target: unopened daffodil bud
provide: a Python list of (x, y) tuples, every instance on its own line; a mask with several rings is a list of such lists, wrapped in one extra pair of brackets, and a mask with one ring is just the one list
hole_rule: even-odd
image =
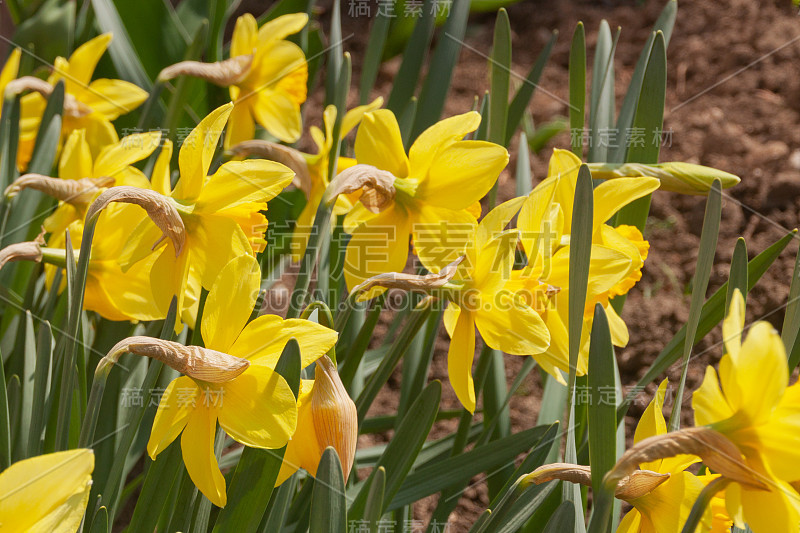
[(24, 260), (38, 262), (42, 261), (42, 247), (45, 243), (44, 238), (44, 229), (34, 241), (15, 243), (0, 249), (0, 270), (8, 262), (20, 261)]
[(695, 195), (707, 195), (715, 179), (719, 179), (724, 190), (740, 183), (740, 178), (733, 174), (706, 166), (681, 162), (666, 162), (657, 164), (624, 163), (626, 164), (592, 163), (588, 164), (593, 177), (599, 179), (612, 179), (626, 177), (653, 177), (660, 180), (660, 190)]

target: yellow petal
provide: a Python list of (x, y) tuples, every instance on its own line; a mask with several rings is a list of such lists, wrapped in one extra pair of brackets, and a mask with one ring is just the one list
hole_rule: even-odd
[(8, 57), (0, 72), (0, 90), (4, 93), (6, 85), (13, 79), (17, 78), (21, 53), (20, 48), (14, 48)]
[(165, 196), (169, 196), (171, 192), (171, 180), (170, 163), (172, 155), (173, 145), (169, 139), (165, 139), (162, 147), (154, 166), (151, 179), (152, 186), (153, 190)]
[(119, 141), (118, 136), (114, 127), (110, 120), (101, 114), (94, 112), (76, 121), (76, 127), (84, 128), (86, 131), (86, 139), (92, 153), (95, 158), (104, 147)]
[(0, 522), (6, 531), (23, 531), (71, 533), (79, 528), (86, 506), (91, 485), (91, 476), (94, 466), (94, 455), (91, 449), (78, 449), (42, 455), (16, 462), (0, 474)]
[(666, 433), (666, 424), (662, 410), (668, 380), (664, 379), (659, 386), (653, 398), (640, 418), (635, 431), (634, 438), (634, 444), (635, 444), (646, 438)]
[(766, 462), (772, 471), (780, 473), (781, 478), (788, 480), (795, 480), (800, 479), (800, 449), (797, 444), (797, 436), (800, 432), (800, 386), (796, 383), (786, 389), (777, 407), (770, 418), (769, 423), (761, 425), (755, 429)]
[(227, 149), (241, 142), (247, 141), (255, 138), (255, 123), (247, 100), (240, 102), (234, 102), (234, 106), (227, 125), (226, 134), (224, 140), (224, 147)]
[[(350, 290), (368, 278), (381, 273), (392, 272), (401, 272), (405, 267), (408, 254), (408, 243), (411, 223), (409, 217), (394, 203), (387, 209), (353, 231), (352, 237), (347, 246), (345, 258), (344, 273), (347, 286)], [(363, 296), (370, 299), (383, 291), (376, 287)]]
[(245, 13), (237, 18), (232, 36), (230, 48), (230, 57), (253, 54), (255, 50), (258, 29), (257, 22), (253, 15), (249, 13)]
[(465, 135), (477, 129), (481, 121), (481, 117), (479, 113), (472, 111), (466, 113), (447, 118), (434, 124), (421, 133), (414, 142), (409, 151), (409, 161), (414, 174), (414, 178), (421, 179), (425, 178), (437, 154), (454, 143), (463, 139)]
[(475, 323), (486, 344), (495, 349), (514, 355), (531, 355), (543, 352), (547, 349), (550, 343), (550, 334), (541, 317), (533, 308), (515, 300), (514, 296), (509, 294), (497, 293), (490, 302), (483, 298), (483, 307), (475, 313)]
[(727, 315), (723, 321), (723, 340), (726, 351), (730, 356), (733, 361), (738, 361), (742, 343), (741, 339), (745, 321), (745, 303), (742, 295), (738, 288), (734, 290)]
[(438, 153), (432, 162), (426, 178), (421, 180), (416, 195), (420, 200), (431, 204), (452, 209), (465, 209), (488, 193), (496, 181), (500, 173), (508, 162), (508, 153), (502, 146), (482, 141), (459, 141)]
[(614, 346), (624, 347), (628, 344), (629, 338), (629, 333), (625, 323), (610, 304), (604, 306), (604, 308), (608, 321), (611, 339)]
[(314, 462), (319, 460), (320, 446), (315, 432), (311, 407), (311, 396), (314, 380), (301, 380), (299, 393), (297, 401), (297, 429), (287, 445), (275, 486), (280, 485), (300, 468), (304, 468), (315, 476), (318, 463)]
[(198, 401), (198, 407), (194, 409), (190, 415), (181, 439), (181, 446), (184, 462), (191, 479), (200, 491), (215, 505), (219, 507), (224, 507), (227, 501), (225, 479), (220, 471), (214, 450), (214, 444), (216, 433), (216, 415), (215, 410), (201, 405), (201, 401)]
[(161, 397), (153, 423), (147, 447), (148, 454), (154, 461), (156, 456), (168, 447), (183, 430), (196, 404), (198, 395), (200, 391), (192, 379), (184, 375), (173, 380), (167, 387)]
[(234, 104), (228, 103), (214, 110), (195, 127), (182, 143), (179, 154), (180, 177), (173, 193), (173, 197), (186, 201), (195, 200), (200, 194), (222, 131)]
[(243, 255), (233, 259), (221, 270), (208, 295), (201, 324), (202, 336), (206, 347), (226, 353), (236, 339), (247, 322), (255, 304), (260, 284), (260, 269), (255, 258), (249, 255)]
[(98, 113), (108, 120), (114, 120), (121, 115), (127, 114), (139, 107), (148, 98), (148, 93), (134, 84), (126, 81), (114, 79), (99, 79), (94, 81), (89, 85), (89, 89), (81, 100), (90, 107), (94, 112)]
[(497, 293), (511, 276), (519, 234), (517, 230), (509, 230), (496, 237), (483, 246), (478, 252), (475, 267), (473, 273), (473, 285), (482, 293), (490, 296)]
[(626, 205), (653, 192), (658, 189), (660, 182), (655, 178), (637, 177), (639, 178), (623, 178), (603, 182), (594, 189), (594, 196), (593, 227), (597, 228), (608, 220), (620, 209)]
[(774, 486), (768, 491), (742, 489), (742, 508), (745, 521), (755, 533), (770, 532), (797, 531), (800, 520), (800, 495), (785, 481), (773, 480)]
[[(185, 245), (192, 255), (192, 264), (197, 266), (201, 277), (203, 288), (211, 289), (217, 276), (224, 266), (233, 258), (241, 255), (252, 254), (251, 245), (241, 227), (234, 221), (228, 217), (209, 215), (196, 216), (196, 222), (191, 229)], [(181, 255), (186, 254), (185, 250)]]
[(160, 143), (161, 135), (160, 130), (155, 132), (139, 133), (126, 136), (117, 143), (104, 148), (97, 157), (94, 164), (94, 177), (106, 176), (115, 177), (120, 171), (136, 162), (141, 161), (150, 156)]
[(258, 39), (262, 41), (275, 40), (283, 39), (302, 30), (308, 22), (308, 15), (304, 13), (294, 13), (283, 15), (265, 23), (258, 31)]
[[(591, 302), (594, 298), (606, 292), (627, 275), (631, 261), (626, 255), (605, 246), (593, 245), (590, 253), (589, 276), (587, 288), (587, 301)], [(570, 246), (566, 246), (559, 249), (545, 266), (542, 277), (551, 285), (564, 289), (569, 287), (569, 262)]]
[(476, 248), (480, 249), (490, 240), (501, 234), (509, 223), (521, 208), (522, 204), (526, 201), (526, 197), (518, 197), (507, 201), (499, 205), (490, 211), (481, 221), (478, 227), (475, 242)]
[(640, 512), (634, 508), (624, 515), (615, 533), (641, 533), (641, 525), (642, 517)]
[(107, 49), (112, 39), (112, 33), (105, 33), (90, 40), (78, 47), (72, 54), (69, 59), (69, 67), (68, 72), (69, 76), (65, 76), (66, 88), (68, 92), (74, 93), (72, 86), (77, 86), (81, 91), (90, 82), (97, 64), (100, 59)]
[(251, 365), (242, 375), (222, 385), (224, 394), (220, 400), (218, 417), (220, 425), (234, 440), (251, 447), (271, 449), (279, 448), (285, 445), (295, 431), (297, 422), (297, 408), (294, 394), (282, 376), (265, 366)]
[(400, 129), (394, 114), (390, 110), (379, 109), (365, 114), (356, 136), (355, 147), (355, 152), (358, 163), (372, 165), (378, 168), (392, 173), (395, 177), (403, 178), (408, 176), (409, 169), (408, 160), (405, 154)]
[(571, 233), (572, 210), (574, 201), (575, 188), (577, 180), (577, 175), (581, 164), (581, 160), (571, 152), (566, 150), (555, 149), (549, 162), (548, 175), (548, 179), (552, 179), (555, 183), (555, 188), (554, 201), (560, 205), (564, 214), (564, 233)]
[(734, 412), (729, 405), (727, 400), (721, 391), (717, 374), (713, 367), (710, 366), (706, 368), (706, 372), (702, 383), (692, 396), (692, 405), (694, 412), (694, 417), (695, 425), (700, 426), (709, 425), (719, 421), (727, 419), (732, 416)]
[(256, 122), (280, 140), (287, 143), (292, 143), (299, 139), (302, 129), (300, 107), (288, 95), (278, 91), (265, 89), (253, 95), (254, 102), (251, 106)]
[(475, 218), (465, 210), (456, 211), (427, 204), (423, 204), (416, 215), (412, 228), (414, 250), (425, 268), (432, 272), (437, 272), (464, 254), (467, 246), (471, 244), (477, 224)]
[(64, 145), (59, 162), (59, 177), (66, 179), (79, 179), (87, 177), (94, 177), (92, 157), (90, 149), (85, 137), (85, 130), (82, 129), (71, 132)]
[(305, 368), (324, 354), (335, 344), (338, 337), (338, 333), (312, 321), (299, 319), (283, 319), (276, 315), (261, 315), (247, 325), (230, 349), (231, 355), (248, 359), (254, 364), (261, 365), (274, 368), (287, 342), (293, 337), (300, 346), (302, 368)]
[(264, 202), (270, 200), (279, 194), (284, 188), (290, 184), (294, 176), (294, 172), (287, 167), (279, 163), (260, 159), (252, 159), (243, 161), (231, 161), (224, 164), (209, 178), (197, 200), (195, 211), (211, 213), (250, 202)]
[(459, 315), (448, 350), (448, 377), (455, 393), (464, 408), (473, 413), (476, 406), (476, 399), (473, 380), (471, 372), (475, 349), (475, 343), (474, 322), (471, 313), (462, 311)]
[(361, 121), (365, 113), (373, 111), (379, 108), (383, 105), (383, 97), (378, 97), (368, 104), (358, 106), (346, 112), (341, 124), (341, 135), (343, 138), (353, 130)]

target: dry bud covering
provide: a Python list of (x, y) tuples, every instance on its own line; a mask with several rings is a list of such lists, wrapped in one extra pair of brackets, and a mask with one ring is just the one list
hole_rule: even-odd
[(45, 244), (44, 237), (45, 231), (44, 228), (34, 241), (29, 241), (12, 244), (4, 248), (0, 249), (0, 269), (2, 269), (6, 263), (11, 262), (24, 260), (38, 262), (42, 260), (41, 246)]
[(142, 336), (136, 336), (122, 340), (111, 349), (101, 364), (114, 364), (122, 353), (128, 352), (158, 360), (177, 371), (197, 380), (213, 383), (223, 383), (231, 380), (242, 374), (250, 365), (249, 361), (220, 352), (199, 346), (185, 346), (179, 343), (160, 339)]
[[(7, 83), (5, 90), (5, 97), (15, 96), (27, 90), (31, 90), (40, 94), (45, 98), (49, 97), (53, 90), (53, 86), (47, 82), (38, 78), (30, 76), (24, 76)], [(70, 93), (64, 93), (63, 115), (73, 118), (83, 117), (91, 113), (92, 109), (85, 104), (79, 101)]]
[(376, 213), (381, 211), (394, 199), (396, 192), (394, 185), (395, 177), (392, 173), (366, 164), (356, 164), (338, 174), (331, 182), (326, 194), (329, 202), (333, 201), (338, 195), (351, 193), (361, 190), (362, 194), (360, 198), (361, 203), (371, 212)]
[(162, 238), (154, 244), (154, 248), (164, 238), (169, 238), (172, 242), (176, 252), (176, 256), (181, 253), (186, 237), (186, 232), (184, 224), (177, 210), (168, 198), (154, 191), (130, 186), (118, 186), (105, 190), (91, 205), (86, 216), (87, 221), (113, 202), (118, 202), (135, 204), (140, 206), (146, 210), (150, 218), (163, 232)]
[(27, 188), (38, 190), (61, 201), (77, 206), (87, 206), (100, 188), (113, 186), (115, 182), (113, 177), (83, 178), (77, 180), (56, 178), (33, 173), (29, 173), (21, 176), (5, 189), (5, 196), (10, 198)]
[(230, 153), (236, 157), (243, 157), (254, 156), (283, 164), (296, 173), (294, 185), (307, 194), (311, 191), (311, 178), (306, 161), (301, 152), (290, 147), (284, 145), (263, 140), (256, 139), (242, 142), (230, 148)]
[(314, 428), (320, 448), (320, 456), (327, 446), (334, 446), (339, 456), (346, 481), (354, 462), (358, 432), (358, 417), (356, 407), (353, 401), (347, 393), (335, 367), (329, 358), (325, 355), (316, 361), (315, 380), (311, 396), (311, 409)]
[(248, 75), (253, 59), (253, 54), (232, 57), (226, 60), (210, 63), (206, 63), (195, 61), (183, 61), (164, 68), (159, 74), (158, 80), (163, 82), (183, 75), (187, 75), (205, 80), (220, 86), (226, 87), (240, 82)]
[[(650, 492), (670, 478), (670, 473), (660, 473), (648, 470), (636, 470), (629, 475), (623, 478), (617, 483), (614, 493), (617, 499), (628, 501), (639, 498)], [(591, 471), (590, 466), (565, 463), (554, 463), (539, 467), (526, 477), (528, 481), (539, 484), (554, 480), (566, 481), (591, 487)]]
[(637, 469), (639, 464), (682, 454), (689, 454), (699, 456), (709, 468), (725, 477), (751, 488), (767, 490), (767, 486), (756, 472), (749, 468), (736, 445), (719, 432), (707, 427), (694, 427), (646, 438), (624, 453), (615, 466), (605, 477), (605, 482), (614, 484)]
[(366, 280), (354, 288), (351, 292), (352, 295), (358, 295), (368, 291), (373, 287), (396, 288), (404, 290), (413, 290), (428, 291), (442, 287), (454, 277), (457, 271), (458, 266), (466, 257), (462, 256), (445, 267), (439, 273), (423, 275), (418, 275), (402, 273), (388, 273), (380, 274)]

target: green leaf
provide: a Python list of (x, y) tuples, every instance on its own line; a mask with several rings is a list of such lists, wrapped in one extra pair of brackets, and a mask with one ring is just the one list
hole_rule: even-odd
[(563, 531), (569, 531), (574, 529), (576, 520), (575, 508), (567, 502), (563, 502), (558, 507), (551, 517), (546, 526), (544, 531), (548, 533), (559, 533)]
[(517, 91), (508, 107), (507, 121), (504, 146), (508, 146), (516, 129), (520, 124), (533, 96), (535, 90), (538, 86), (539, 80), (550, 56), (558, 36), (558, 31), (554, 30), (546, 46), (539, 54), (533, 66)]
[[(273, 491), (282, 462), (285, 447), (279, 450), (265, 450), (245, 447), (228, 489), (228, 505), (221, 510), (214, 527), (214, 531), (255, 532), (263, 517)], [(301, 366), (299, 345), (295, 339), (289, 339), (276, 366), (276, 372), (283, 376), (297, 396), (299, 390)]]
[(525, 132), (521, 132), (519, 139), (515, 176), (516, 192), (516, 196), (525, 196), (529, 194), (532, 189), (532, 174), (530, 166), (530, 151), (528, 145), (528, 140)]
[(4, 470), (11, 465), (11, 441), (10, 414), (3, 358), (0, 353), (0, 469)]
[[(19, 135), (20, 103), (19, 98), (4, 99), (3, 104), (2, 115), (0, 115), (0, 184), (4, 189), (19, 175), (16, 166), (17, 156), (17, 148)], [(5, 227), (9, 209), (9, 203), (7, 199), (3, 203), (3, 226), (0, 235), (0, 241), (4, 241)]]
[(511, 34), (509, 18), (505, 9), (500, 8), (495, 22), (493, 44), (490, 62), (490, 91), (489, 114), (489, 141), (499, 144), (505, 144), (508, 107), (509, 77), (511, 62)]
[[(603, 478), (608, 471), (612, 469), (617, 460), (616, 439), (616, 390), (615, 357), (606, 314), (602, 304), (596, 303), (590, 339), (588, 378), (591, 394), (588, 408), (589, 450), (592, 484), (592, 492), (594, 500), (592, 516), (589, 527), (589, 533), (602, 533), (609, 530), (614, 500), (614, 492), (603, 485)], [(613, 393), (609, 399), (607, 392)]]
[[(789, 366), (790, 372), (794, 370), (800, 360), (800, 353), (798, 340), (800, 329), (800, 250), (797, 252), (789, 292), (786, 310), (781, 335), (784, 346), (789, 359)], [(746, 295), (745, 290), (742, 295)]]
[(435, 25), (435, 15), (432, 8), (434, 0), (424, 0), (422, 16), (415, 20), (413, 32), (402, 55), (403, 59), (393, 84), (386, 107), (391, 110), (397, 115), (406, 107), (414, 92), (420, 75), (423, 63), (428, 51)]
[[(738, 237), (732, 257), (729, 276), (728, 287), (726, 294), (726, 303), (725, 305), (726, 313), (730, 306), (732, 296), (735, 289), (738, 289), (746, 300), (748, 289), (748, 273), (747, 268), (748, 262), (748, 258), (745, 240), (741, 237)], [(795, 279), (794, 277), (791, 282), (794, 286)], [(789, 313), (789, 308), (787, 305), (787, 317)], [(791, 302), (791, 287), (790, 289), (790, 304)], [(785, 319), (784, 324), (787, 324)], [(786, 327), (784, 325), (784, 332)]]
[(693, 505), (681, 531), (681, 533), (695, 533), (697, 530), (713, 498), (729, 484), (730, 480), (723, 477), (718, 477), (703, 487)]
[(30, 311), (25, 311), (25, 332), (23, 350), (23, 371), (21, 379), (22, 390), (21, 395), (21, 411), (20, 424), (17, 430), (17, 439), (14, 456), (15, 461), (25, 458), (29, 444), (29, 432), (34, 400), (34, 382), (36, 369), (37, 351), (33, 320)]
[[(435, 123), (441, 116), (461, 49), (466, 29), (469, 12), (469, 2), (454, 2), (450, 12), (439, 34), (439, 40), (433, 53), (420, 94), (418, 106), (410, 139), (415, 139), (424, 130)], [(371, 52), (368, 47), (367, 53)]]
[(366, 520), (371, 531), (378, 531), (378, 524), (383, 513), (384, 505), (384, 498), (386, 478), (386, 471), (384, 467), (380, 467), (376, 469), (375, 474), (371, 479), (365, 505), (364, 514), (364, 520)]
[(362, 64), (361, 76), (359, 83), (359, 92), (360, 104), (363, 105), (369, 103), (370, 93), (373, 88), (380, 69), (382, 56), (384, 47), (391, 23), (391, 19), (382, 9), (376, 16), (371, 27), (366, 50)]
[(585, 30), (582, 22), (578, 22), (572, 38), (569, 57), (569, 116), (572, 150), (579, 158), (583, 158), (583, 133), (585, 121), (586, 61)]
[[(617, 421), (623, 420), (629, 405), (643, 387), (652, 382), (679, 358), (686, 338), (687, 328), (685, 324), (667, 344), (657, 357), (645, 374), (629, 392), (617, 413)], [(796, 238), (797, 230), (793, 230), (748, 262), (748, 291), (752, 288), (792, 240)], [(725, 300), (728, 284), (727, 282), (704, 303), (694, 342), (695, 344), (722, 320), (725, 312)]]
[(149, 91), (152, 85), (151, 81), (146, 72), (132, 43), (114, 3), (110, 0), (91, 0), (97, 22), (103, 32), (111, 32), (114, 36), (108, 50), (115, 67), (121, 78), (137, 85)]
[(94, 517), (91, 527), (90, 533), (110, 533), (108, 510), (104, 507), (100, 507)]
[[(390, 441), (384, 453), (374, 468), (384, 467), (386, 474), (386, 486), (384, 494), (384, 502), (391, 502), (400, 489), (425, 441), (438, 411), (439, 402), (441, 397), (441, 382), (434, 381), (429, 384), (412, 405), (395, 432), (394, 438)], [(370, 483), (368, 480), (359, 492), (351, 506), (348, 514), (352, 517), (363, 517)], [(375, 476), (374, 470), (370, 478)]]
[(686, 324), (687, 334), (684, 342), (682, 362), (682, 372), (669, 423), (669, 431), (674, 431), (680, 428), (680, 415), (688, 368), (694, 337), (697, 331), (715, 255), (721, 218), (721, 182), (715, 179), (708, 196), (700, 240), (688, 320)]
[(517, 480), (512, 489), (493, 511), (489, 518), (480, 524), (480, 529), (473, 529), (473, 533), (514, 533), (518, 531), (556, 488), (559, 484), (553, 481), (539, 485), (527, 483), (524, 478)]
[[(455, 456), (442, 460), (436, 460), (420, 466), (405, 479), (399, 491), (386, 510), (393, 510), (412, 503), (446, 488), (453, 487), (462, 488), (475, 476), (482, 472), (495, 474), (498, 468), (511, 465), (513, 470), (513, 463), (516, 456), (532, 448), (539, 441), (551, 426), (537, 426), (491, 442)], [(505, 477), (500, 479), (502, 483), (506, 481)]]
[(347, 529), (347, 523), (346, 502), (344, 488), (344, 480), (340, 460), (334, 448), (329, 446), (324, 451), (318, 467), (311, 500), (310, 526), (309, 531), (315, 533), (329, 532), (334, 533), (345, 533)]
[(619, 35), (619, 28), (612, 41), (610, 28), (606, 20), (601, 20), (592, 70), (589, 130), (591, 142), (588, 148), (588, 162), (606, 161), (608, 146), (616, 142), (616, 137), (612, 140), (608, 135), (614, 124), (615, 110), (614, 53)]
[(179, 471), (185, 470), (183, 463), (180, 443), (176, 440), (165, 450), (160, 453), (154, 462), (149, 462), (149, 460), (144, 482), (131, 518), (128, 530), (132, 533), (141, 533), (154, 531), (160, 515), (170, 502), (166, 496), (174, 485)]
[(45, 402), (50, 393), (49, 384), (51, 377), (52, 345), (53, 340), (50, 323), (44, 319), (40, 325), (37, 346), (36, 367), (33, 385), (33, 402), (31, 408), (31, 417), (29, 431), (27, 457), (32, 457), (41, 454), (41, 441), (44, 422), (47, 418), (45, 412)]

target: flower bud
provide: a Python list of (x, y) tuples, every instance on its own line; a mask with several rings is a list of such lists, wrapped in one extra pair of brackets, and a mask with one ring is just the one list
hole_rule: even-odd
[(101, 188), (112, 186), (115, 182), (114, 178), (110, 177), (71, 179), (63, 179), (46, 176), (40, 174), (30, 173), (19, 177), (5, 189), (5, 196), (10, 199), (24, 189), (29, 188), (37, 190), (66, 203), (76, 206), (87, 206)]
[(45, 244), (44, 237), (45, 231), (43, 227), (41, 232), (34, 241), (30, 241), (12, 244), (0, 250), (0, 270), (8, 262), (25, 260), (39, 262), (42, 260), (42, 253), (41, 246)]
[(693, 195), (707, 195), (715, 179), (719, 179), (724, 190), (739, 183), (741, 178), (730, 173), (709, 167), (695, 164), (680, 162), (666, 162), (658, 164), (627, 163), (619, 165), (604, 163), (590, 163), (589, 167), (594, 178), (601, 179), (611, 179), (625, 177), (653, 177), (659, 179), (661, 183), (660, 188), (662, 190)]
[(226, 60), (210, 63), (206, 63), (195, 61), (183, 61), (164, 68), (158, 75), (158, 81), (163, 82), (184, 75), (195, 77), (225, 87), (236, 84), (246, 78), (249, 73), (254, 58), (253, 54), (232, 57)]

